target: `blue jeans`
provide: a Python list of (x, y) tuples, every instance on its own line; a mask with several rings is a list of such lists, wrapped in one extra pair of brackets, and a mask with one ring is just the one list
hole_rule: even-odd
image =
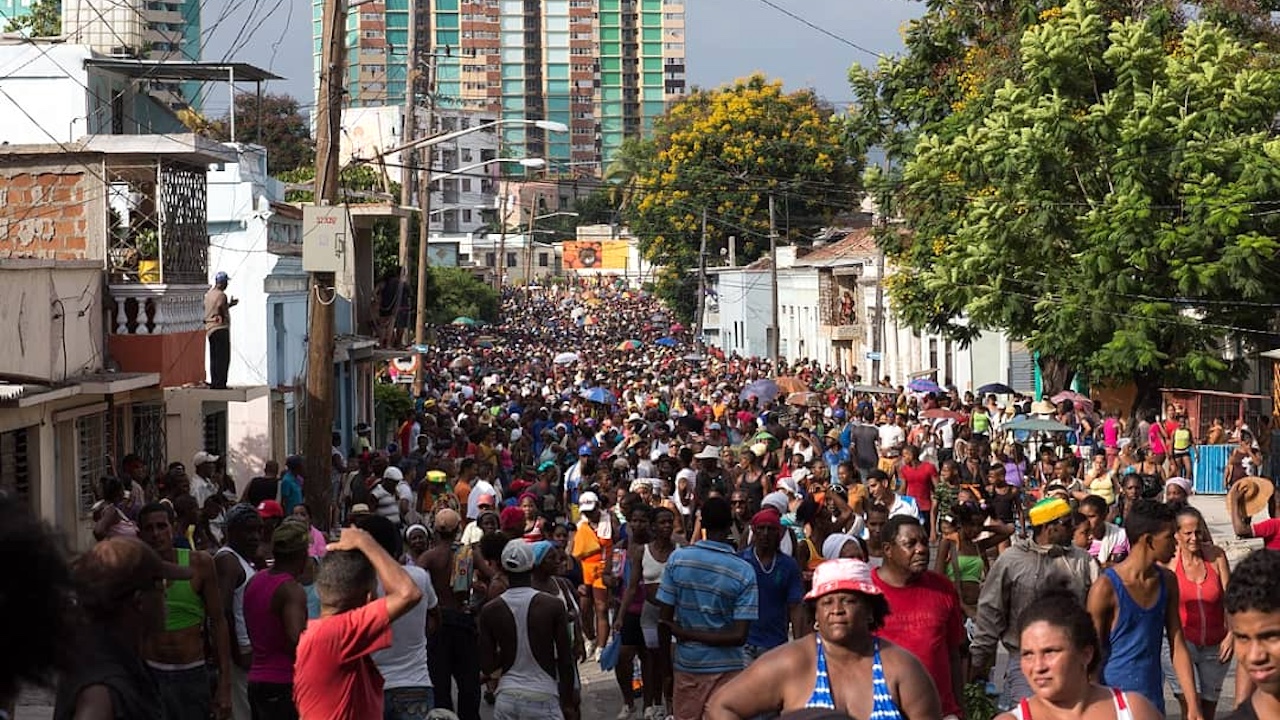
[(1001, 693), (999, 700), (999, 708), (1003, 711), (1007, 711), (1017, 706), (1021, 700), (1030, 697), (1032, 693), (1028, 682), (1020, 668), (1020, 653), (1018, 648), (1010, 650)]
[(434, 693), (432, 687), (409, 687), (384, 690), (384, 720), (424, 720), (434, 707)]
[(198, 667), (184, 670), (162, 670), (154, 668), (148, 668), (159, 689), (164, 720), (207, 720), (212, 711), (212, 697), (210, 685), (210, 675), (206, 666), (202, 665)]

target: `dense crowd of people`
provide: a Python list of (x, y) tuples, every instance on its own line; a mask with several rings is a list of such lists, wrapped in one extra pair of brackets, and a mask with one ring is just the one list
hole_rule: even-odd
[[(603, 283), (507, 292), (500, 325), (442, 327), (423, 364), (424, 390), (379, 439), (368, 424), (335, 441), (331, 458), (291, 457), (238, 485), (223, 473), (222, 459), (205, 451), (153, 478), (133, 455), (103, 484), (94, 515), (96, 544), (67, 569), (53, 535), (8, 500), (0, 500), (2, 551), (19, 571), (26, 594), (0, 593), (14, 647), (0, 685), (0, 706), (25, 682), (57, 682), (56, 718), (209, 719), (479, 717), (484, 703), (498, 720), (576, 718), (584, 713), (580, 666), (595, 661), (615, 676), (624, 719), (800, 717), (951, 719), (1002, 711), (1001, 720), (1069, 717), (1130, 720), (1164, 717), (1167, 684), (1186, 718), (1213, 720), (1230, 664), (1237, 661), (1234, 720), (1280, 716), (1280, 523), (1272, 486), (1261, 476), (1269, 434), (1215, 420), (1205, 439), (1231, 443), (1228, 506), (1236, 535), (1261, 538), (1266, 548), (1232, 569), (1189, 498), (1195, 438), (1182, 407), (1134, 420), (1071, 391), (1035, 401), (1011, 391), (960, 391), (948, 381), (894, 386), (807, 362), (777, 363), (705, 350), (646, 293)], [(313, 507), (318, 485), (331, 503)]]

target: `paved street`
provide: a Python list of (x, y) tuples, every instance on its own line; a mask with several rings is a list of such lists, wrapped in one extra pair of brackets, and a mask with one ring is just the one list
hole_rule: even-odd
[[(597, 663), (583, 664), (583, 720), (613, 720), (621, 706), (620, 697), (612, 675), (601, 672)], [(1197, 496), (1191, 501), (1203, 514), (1218, 545), (1226, 547), (1233, 567), (1251, 548), (1261, 546), (1258, 541), (1241, 542), (1234, 539), (1222, 496)], [(28, 692), (23, 696), (17, 709), (16, 720), (50, 720), (52, 716), (51, 700), (46, 693)], [(1234, 670), (1225, 681), (1220, 709), (1234, 707)], [(1171, 695), (1167, 695), (1167, 705), (1170, 710), (1169, 718), (1179, 718), (1176, 702)], [(482, 716), (487, 720), (492, 717), (491, 706), (482, 705)], [(1003, 655), (997, 665), (997, 676), (1004, 660)]]

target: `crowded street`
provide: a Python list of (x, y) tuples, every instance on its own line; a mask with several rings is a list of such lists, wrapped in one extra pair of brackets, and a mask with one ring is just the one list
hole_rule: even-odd
[[(432, 706), (465, 717), (693, 718), (752, 717), (800, 708), (790, 685), (743, 684), (776, 663), (798, 664), (797, 693), (837, 699), (856, 718), (892, 706), (897, 717), (986, 717), (1048, 692), (1024, 654), (1017, 670), (1018, 616), (1037, 617), (1037, 596), (1106, 627), (1121, 573), (1139, 560), (1171, 582), (1196, 560), (1215, 583), (1257, 547), (1277, 545), (1269, 482), (1250, 474), (1260, 464), (1247, 428), (1236, 430), (1242, 471), (1225, 498), (1197, 495), (1159, 443), (1178, 444), (1178, 407), (1146, 433), (1126, 432), (1118, 418), (1081, 394), (1046, 402), (925, 385), (892, 388), (805, 363), (777, 366), (704, 348), (647, 293), (609, 279), (507, 292), (499, 323), (442, 325), (422, 361), (423, 392), (382, 438), (360, 426), (347, 455), (336, 452), (326, 468), (292, 455), (237, 488), (225, 482), (217, 457), (206, 452), (154, 479), (139, 473), (105, 480), (94, 531), (100, 540), (72, 570), (85, 609), (118, 630), (136, 635), (165, 717), (326, 717), (336, 705), (335, 717), (362, 717), (385, 702), (403, 717), (425, 717)], [(1230, 646), (1220, 585), (1212, 597), (1186, 595), (1155, 632), (1124, 641), (1124, 650), (1155, 662), (1151, 677), (1129, 672), (1139, 661), (1103, 665), (1104, 682), (1122, 683), (1138, 717), (1195, 718), (1232, 705), (1249, 684), (1215, 648)], [(802, 667), (816, 631), (825, 653), (871, 651), (865, 691), (818, 658), (817, 680)], [(140, 572), (163, 578), (164, 603), (133, 608), (98, 604), (122, 578)], [(28, 687), (17, 698), (18, 720), (62, 717), (74, 668), (51, 696)], [(348, 616), (384, 635), (367, 656), (320, 631)], [(1072, 570), (1057, 587), (1021, 568), (1043, 552)], [(847, 639), (845, 612), (870, 612), (866, 645)], [(330, 483), (331, 507), (309, 504), (316, 476)], [(1213, 660), (1176, 651), (1185, 642), (1215, 647)], [(333, 652), (373, 659), (333, 665)], [(359, 588), (377, 577), (377, 602)]]

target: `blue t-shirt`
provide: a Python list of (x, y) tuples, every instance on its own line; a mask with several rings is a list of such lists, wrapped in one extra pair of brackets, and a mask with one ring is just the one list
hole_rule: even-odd
[[(705, 540), (673, 552), (664, 571), (657, 595), (657, 602), (675, 607), (675, 623), (684, 628), (716, 632), (728, 630), (736, 621), (756, 621), (758, 614), (758, 590), (755, 571), (749, 563), (736, 555), (734, 548), (724, 543)], [(745, 658), (742, 646), (711, 646), (695, 642), (682, 641), (676, 644), (674, 667), (677, 671), (694, 674), (712, 674), (739, 671), (745, 667)]]
[(291, 471), (287, 471), (282, 477), (281, 486), (281, 502), (286, 516), (292, 513), (293, 509), (303, 502), (303, 495), (301, 486), (296, 475)]
[(803, 584), (799, 565), (793, 558), (779, 551), (775, 555), (771, 568), (767, 573), (757, 559), (753, 549), (749, 548), (740, 554), (755, 570), (758, 589), (758, 619), (751, 624), (747, 644), (769, 650), (788, 642), (789, 616), (790, 606), (800, 603), (803, 598)]

